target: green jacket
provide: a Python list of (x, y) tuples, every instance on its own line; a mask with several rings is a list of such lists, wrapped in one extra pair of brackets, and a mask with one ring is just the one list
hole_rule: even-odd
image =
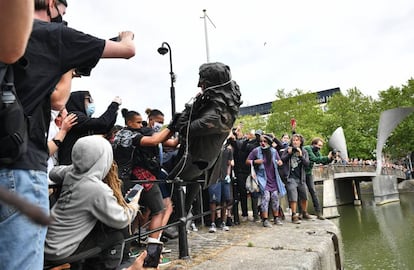
[(311, 176), (314, 163), (323, 164), (327, 164), (331, 162), (332, 160), (327, 156), (322, 156), (319, 150), (316, 154), (312, 149), (312, 145), (308, 145), (303, 148), (308, 152), (309, 156), (310, 164), (307, 168), (306, 166), (306, 174)]

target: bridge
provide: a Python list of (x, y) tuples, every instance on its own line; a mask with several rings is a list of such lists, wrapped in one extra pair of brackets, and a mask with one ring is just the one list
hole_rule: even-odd
[(375, 203), (379, 205), (395, 201), (399, 201), (399, 195), (397, 187), (397, 183), (405, 179), (405, 175), (401, 169), (383, 167), (380, 175), (376, 175), (376, 166), (368, 165), (325, 165), (323, 166), (314, 166), (313, 173), (315, 183), (323, 183), (323, 204), (324, 216), (329, 217), (335, 217), (339, 216), (337, 206), (352, 203), (360, 203), (359, 199), (361, 194), (360, 187), (360, 182), (365, 181), (373, 181), (373, 190)]

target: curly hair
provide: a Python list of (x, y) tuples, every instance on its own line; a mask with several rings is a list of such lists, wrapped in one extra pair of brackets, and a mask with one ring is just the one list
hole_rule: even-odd
[(117, 162), (113, 162), (109, 171), (103, 181), (105, 183), (112, 189), (117, 200), (118, 204), (125, 208), (129, 208), (129, 207), (124, 198), (122, 194), (121, 188), (122, 184), (122, 180), (119, 179), (118, 174), (118, 167), (116, 163)]

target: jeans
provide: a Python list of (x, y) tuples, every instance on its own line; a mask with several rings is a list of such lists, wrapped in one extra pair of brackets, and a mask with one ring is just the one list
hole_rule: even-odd
[(306, 178), (306, 184), (308, 188), (308, 190), (311, 196), (315, 211), (317, 212), (321, 212), (321, 208), (318, 199), (315, 189), (313, 178), (313, 175), (308, 175), (307, 173)]
[[(43, 269), (44, 253), (44, 244), (47, 227), (38, 225), (34, 223), (11, 206), (5, 204), (0, 201), (0, 269), (28, 269), (39, 270)], [(45, 213), (49, 213), (48, 186), (47, 176), (46, 172), (30, 170), (22, 170), (0, 169), (0, 186), (19, 195), (31, 204), (39, 206)]]

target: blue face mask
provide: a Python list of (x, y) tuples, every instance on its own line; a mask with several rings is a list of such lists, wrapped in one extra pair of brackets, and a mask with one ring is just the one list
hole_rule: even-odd
[(86, 113), (88, 117), (91, 117), (92, 115), (95, 111), (95, 103), (89, 103), (86, 109)]

